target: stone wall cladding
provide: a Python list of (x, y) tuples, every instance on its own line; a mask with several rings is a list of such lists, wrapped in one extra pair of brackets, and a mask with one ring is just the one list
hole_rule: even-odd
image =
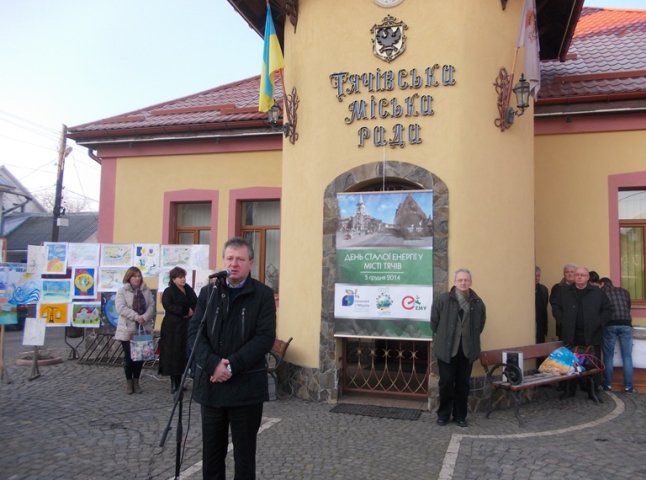
[[(433, 226), (434, 235), (433, 254), (433, 290), (435, 295), (446, 291), (448, 287), (448, 229), (449, 225), (448, 190), (444, 182), (427, 170), (416, 165), (392, 161), (365, 164), (354, 168), (336, 177), (325, 190), (324, 198), (322, 280), (322, 301), (320, 333), (319, 369), (307, 368), (289, 364), (280, 379), (279, 391), (289, 393), (306, 400), (326, 402), (335, 402), (339, 395), (340, 371), (337, 367), (336, 359), (340, 356), (336, 350), (336, 340), (334, 336), (334, 285), (336, 281), (336, 233), (339, 215), (336, 197), (337, 193), (360, 190), (360, 186), (380, 182), (385, 177), (387, 182), (404, 180), (420, 188), (434, 191)], [(436, 396), (435, 390), (430, 396)]]

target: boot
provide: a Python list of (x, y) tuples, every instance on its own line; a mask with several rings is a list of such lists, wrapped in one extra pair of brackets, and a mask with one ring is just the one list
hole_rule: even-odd
[(132, 394), (134, 390), (133, 381), (132, 379), (127, 379), (126, 389), (126, 393), (128, 394)]
[(134, 393), (138, 393), (139, 394), (143, 393), (141, 388), (140, 387), (139, 382), (139, 378), (134, 378), (133, 381), (133, 389)]

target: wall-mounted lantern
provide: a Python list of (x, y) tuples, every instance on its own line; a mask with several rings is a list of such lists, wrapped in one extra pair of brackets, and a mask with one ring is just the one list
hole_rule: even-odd
[[(516, 116), (521, 116), (529, 106), (530, 84), (525, 78), (523, 73), (517, 83), (512, 89), (513, 75), (509, 75), (505, 68), (502, 67), (496, 80), (493, 84), (498, 95), (497, 104), (499, 113), (499, 117), (495, 119), (494, 123), (502, 131), (508, 129), (513, 123)], [(515, 93), (517, 110), (510, 106), (511, 92)]]

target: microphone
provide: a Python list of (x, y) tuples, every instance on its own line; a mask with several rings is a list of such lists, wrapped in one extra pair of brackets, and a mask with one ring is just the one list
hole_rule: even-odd
[(230, 269), (225, 269), (220, 271), (219, 271), (212, 274), (208, 276), (209, 281), (210, 280), (215, 278), (220, 279), (226, 278), (230, 273)]

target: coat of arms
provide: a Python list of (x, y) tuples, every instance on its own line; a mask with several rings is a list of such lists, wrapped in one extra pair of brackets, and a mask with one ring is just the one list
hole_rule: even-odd
[(400, 55), (405, 51), (406, 43), (406, 37), (404, 33), (408, 28), (406, 24), (402, 21), (397, 21), (397, 19), (389, 15), (383, 19), (383, 23), (374, 25), (371, 29), (373, 49), (373, 53), (379, 58), (389, 63)]

